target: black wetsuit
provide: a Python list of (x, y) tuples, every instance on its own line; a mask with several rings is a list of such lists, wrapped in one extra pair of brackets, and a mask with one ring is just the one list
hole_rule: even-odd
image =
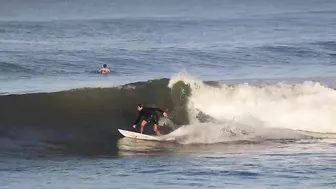
[(143, 119), (147, 121), (147, 123), (153, 122), (154, 124), (158, 124), (158, 122), (159, 118), (156, 112), (157, 111), (161, 113), (165, 112), (164, 111), (158, 108), (155, 108), (143, 107), (143, 109), (139, 111), (139, 114), (134, 124), (136, 125), (140, 120), (141, 117), (146, 117)]

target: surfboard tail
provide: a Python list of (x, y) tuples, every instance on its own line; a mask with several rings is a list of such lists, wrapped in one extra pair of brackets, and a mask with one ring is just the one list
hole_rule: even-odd
[(161, 139), (160, 137), (148, 135), (135, 132), (124, 130), (122, 129), (118, 129), (118, 130), (124, 137), (137, 139), (144, 140), (149, 140), (160, 141)]

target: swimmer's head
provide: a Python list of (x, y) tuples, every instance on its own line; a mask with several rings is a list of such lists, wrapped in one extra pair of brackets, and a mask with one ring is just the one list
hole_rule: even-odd
[(104, 64), (103, 67), (106, 68), (107, 66), (107, 64)]

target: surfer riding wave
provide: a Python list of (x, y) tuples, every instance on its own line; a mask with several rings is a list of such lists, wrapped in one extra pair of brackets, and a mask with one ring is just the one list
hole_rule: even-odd
[(158, 127), (159, 116), (158, 116), (157, 112), (161, 112), (164, 117), (168, 117), (166, 112), (161, 109), (157, 108), (143, 107), (143, 105), (142, 104), (138, 104), (137, 108), (139, 112), (138, 116), (133, 126), (133, 128), (136, 128), (138, 123), (139, 122), (141, 117), (145, 117), (144, 118), (141, 123), (140, 130), (141, 135), (143, 132), (144, 126), (148, 123), (154, 122), (153, 129), (157, 135), (161, 135), (159, 130)]

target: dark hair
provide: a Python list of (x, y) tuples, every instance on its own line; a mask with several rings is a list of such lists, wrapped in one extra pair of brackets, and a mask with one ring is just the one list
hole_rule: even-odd
[(106, 68), (107, 66), (107, 64), (104, 64), (103, 67)]
[(140, 108), (144, 106), (142, 104), (138, 104), (138, 108), (139, 106)]

